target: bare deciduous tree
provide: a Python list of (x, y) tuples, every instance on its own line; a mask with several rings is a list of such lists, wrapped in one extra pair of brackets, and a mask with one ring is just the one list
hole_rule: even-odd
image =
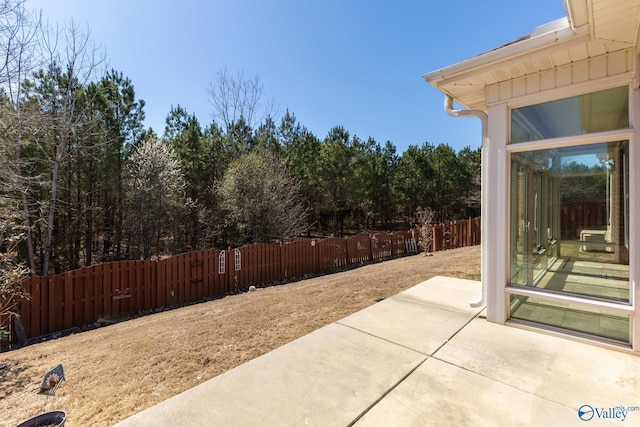
[(419, 232), (418, 245), (426, 255), (432, 248), (433, 239), (431, 223), (436, 213), (429, 207), (423, 209), (422, 207), (418, 207), (416, 213), (417, 223), (419, 227)]
[(257, 76), (251, 79), (245, 79), (243, 71), (239, 71), (235, 77), (231, 76), (225, 67), (217, 74), (215, 84), (211, 83), (209, 88), (210, 102), (214, 108), (214, 118), (220, 122), (227, 130), (242, 117), (250, 127), (254, 124), (256, 110), (260, 107), (260, 103), (263, 93), (263, 86), (260, 82)]
[(235, 143), (240, 143), (239, 153), (247, 153), (250, 137), (247, 133), (257, 128), (258, 124), (268, 117), (274, 118), (276, 111), (275, 104), (273, 100), (263, 106), (263, 86), (258, 76), (251, 78), (245, 78), (244, 72), (238, 71), (236, 76), (231, 76), (225, 67), (217, 73), (215, 82), (210, 83), (209, 91), (210, 102), (214, 109), (213, 118), (223, 126), (228, 138), (233, 138)]
[[(0, 252), (0, 319), (7, 323), (0, 324), (0, 339), (6, 339), (9, 332), (9, 322), (14, 318), (19, 318), (19, 311), (17, 306), (20, 300), (29, 297), (22, 285), (22, 280), (28, 273), (28, 269), (17, 261), (17, 249), (18, 245), (25, 236), (26, 232), (25, 227), (19, 225), (17, 217), (4, 210), (0, 211), (0, 248), (2, 248), (2, 252)], [(18, 334), (21, 342), (24, 334), (20, 323), (18, 321)]]
[(48, 274), (60, 199), (60, 170), (71, 151), (80, 149), (79, 128), (88, 128), (89, 122), (81, 110), (87, 104), (84, 90), (88, 82), (99, 73), (98, 68), (104, 61), (104, 55), (92, 44), (88, 30), (85, 34), (73, 23), (61, 30), (41, 25), (40, 15), (26, 13), (23, 0), (4, 0), (0, 4), (0, 84), (4, 92), (0, 114), (0, 129), (4, 142), (0, 150), (3, 161), (0, 170), (2, 181), (0, 196), (19, 209), (22, 217), (31, 227), (26, 237), (28, 262), (33, 274)]
[(80, 125), (87, 127), (86, 117), (81, 113), (82, 106), (79, 101), (83, 95), (82, 90), (93, 79), (105, 71), (99, 69), (105, 62), (105, 54), (92, 43), (89, 30), (84, 34), (72, 20), (70, 25), (62, 30), (43, 26), (40, 45), (42, 55), (46, 62), (47, 72), (41, 76), (46, 84), (39, 93), (34, 93), (41, 110), (48, 119), (45, 131), (48, 140), (53, 142), (53, 146), (49, 153), (51, 172), (47, 179), (50, 190), (50, 202), (44, 207), (46, 212), (45, 220), (46, 228), (41, 272), (47, 274), (52, 251), (54, 228), (59, 199), (58, 193), (60, 168), (70, 151), (78, 147), (77, 134)]
[[(28, 168), (31, 160), (22, 157), (22, 147), (24, 139), (34, 134), (38, 126), (38, 116), (23, 103), (23, 84), (36, 67), (40, 65), (35, 54), (40, 26), (40, 16), (26, 12), (23, 0), (4, 0), (0, 5), (0, 55), (2, 59), (0, 66), (0, 83), (5, 97), (0, 114), (0, 131), (2, 135), (3, 143), (0, 149), (0, 169), (1, 193), (4, 198), (12, 201), (21, 206), (22, 215), (27, 221), (33, 205), (28, 197), (29, 189), (34, 178), (29, 178), (23, 169)], [(31, 230), (26, 236), (29, 264), (32, 271), (36, 271), (34, 243)]]

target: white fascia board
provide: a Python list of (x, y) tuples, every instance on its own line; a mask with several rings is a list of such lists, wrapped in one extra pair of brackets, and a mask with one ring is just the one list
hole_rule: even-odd
[(588, 28), (584, 27), (573, 29), (568, 25), (563, 28), (529, 38), (488, 52), (461, 62), (423, 75), (424, 80), (441, 91), (442, 82), (447, 83), (466, 78), (485, 72), (489, 69), (499, 68), (503, 65), (510, 65), (519, 58), (530, 55), (538, 51), (570, 42), (588, 42)]
[(588, 0), (564, 0), (565, 8), (570, 24), (574, 29), (582, 26), (590, 24), (590, 16), (589, 9)]

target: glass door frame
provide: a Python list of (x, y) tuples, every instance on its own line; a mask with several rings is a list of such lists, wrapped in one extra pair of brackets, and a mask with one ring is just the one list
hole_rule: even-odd
[[(596, 300), (582, 297), (571, 294), (549, 293), (533, 287), (511, 286), (511, 270), (510, 247), (511, 243), (516, 236), (512, 236), (511, 226), (509, 226), (507, 232), (507, 242), (509, 246), (507, 253), (508, 260), (506, 266), (508, 270), (506, 287), (505, 306), (507, 321), (514, 322), (520, 322), (511, 319), (510, 301), (512, 295), (516, 295), (547, 300), (552, 302), (568, 304), (589, 309), (600, 309), (620, 315), (629, 316), (629, 345), (638, 345), (634, 337), (638, 335), (637, 318), (635, 311), (637, 295), (635, 278), (637, 266), (634, 262), (635, 255), (630, 256), (630, 270), (629, 275), (630, 299), (628, 303)], [(506, 152), (505, 161), (506, 172), (505, 176), (510, 184), (512, 177), (511, 163), (512, 154), (529, 151), (603, 143), (625, 140), (629, 141), (629, 154), (631, 165), (638, 155), (634, 142), (635, 138), (634, 129), (624, 129), (583, 135), (548, 139), (522, 143), (505, 145)], [(637, 172), (630, 169), (629, 186), (629, 204), (632, 208), (638, 202), (634, 201), (638, 190), (636, 186)], [(633, 218), (638, 212), (631, 208), (629, 219), (631, 242), (637, 241), (633, 238), (636, 234)], [(507, 199), (506, 208), (506, 217), (511, 225), (512, 196), (509, 190), (506, 195)], [(562, 333), (573, 335), (593, 340), (591, 336), (587, 337), (582, 334), (561, 330)], [(540, 325), (540, 329), (559, 330), (559, 328), (547, 327)], [(637, 248), (633, 246), (629, 249), (633, 254), (637, 253)], [(607, 338), (601, 341), (608, 342)]]

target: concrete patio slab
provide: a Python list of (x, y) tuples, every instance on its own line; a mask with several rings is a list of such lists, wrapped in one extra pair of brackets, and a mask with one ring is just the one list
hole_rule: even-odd
[(467, 302), (480, 294), (480, 284), (473, 281), (436, 277), (325, 327), (122, 421), (118, 427), (170, 425), (191, 426), (358, 426), (505, 425), (513, 426), (562, 425), (640, 425), (640, 357), (538, 332), (493, 324), (478, 316), (480, 309), (471, 309)]
[(425, 359), (425, 355), (342, 325), (331, 324), (265, 355), (240, 366), (123, 421), (117, 426), (157, 426), (161, 425), (200, 426), (285, 426), (290, 425), (345, 426), (362, 413), (390, 388), (400, 381)]
[(479, 282), (470, 280), (453, 278), (441, 276), (435, 276), (427, 281), (406, 290), (390, 298), (393, 299), (411, 302), (450, 311), (476, 315), (481, 309), (470, 307), (469, 301), (478, 299), (481, 294), (481, 287)]
[[(493, 324), (481, 319), (475, 319), (433, 356), (438, 359), (522, 391), (546, 398), (576, 410), (585, 404), (604, 407), (627, 406), (640, 406), (640, 357), (572, 340), (533, 331)], [(635, 415), (636, 421), (640, 426), (640, 412)]]
[[(464, 313), (422, 304), (417, 304), (410, 298), (394, 297), (385, 300), (377, 304), (341, 320), (338, 323), (423, 353), (429, 355), (436, 351), (441, 346), (454, 334), (473, 318), (480, 311)], [(429, 315), (424, 315), (427, 310)]]
[[(462, 327), (482, 311), (482, 308), (471, 308), (467, 302), (480, 295), (481, 289), (479, 283), (475, 281), (437, 276), (428, 281), (420, 284), (347, 317), (337, 322), (358, 330), (429, 355), (439, 348)], [(430, 313), (426, 317), (425, 312)]]
[(409, 377), (354, 425), (358, 427), (415, 426), (569, 426), (576, 423), (576, 411), (532, 394), (523, 392), (517, 389), (431, 357)]

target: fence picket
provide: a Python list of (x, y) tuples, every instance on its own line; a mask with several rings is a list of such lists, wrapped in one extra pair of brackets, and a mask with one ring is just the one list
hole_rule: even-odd
[(31, 315), (30, 320), (31, 324), (29, 330), (25, 329), (27, 334), (32, 334), (36, 336), (41, 335), (40, 328), (41, 330), (41, 317), (42, 311), (40, 308), (42, 305), (42, 291), (41, 293), (42, 286), (39, 280), (33, 282), (26, 290), (31, 296), (31, 300), (29, 303), (29, 312)]
[(73, 285), (73, 293), (72, 298), (73, 314), (70, 327), (85, 324), (84, 315), (84, 302), (85, 298), (84, 277), (87, 269), (80, 269), (77, 274), (72, 274), (70, 277), (70, 281)]

